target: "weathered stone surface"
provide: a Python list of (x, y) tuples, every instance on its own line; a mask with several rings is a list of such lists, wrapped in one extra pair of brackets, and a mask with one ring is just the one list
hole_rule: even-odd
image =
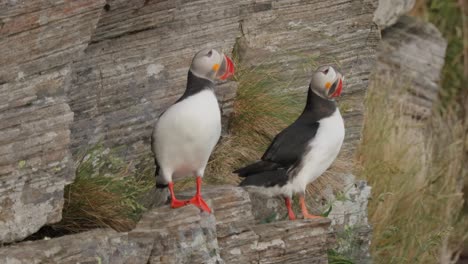
[(0, 248), (0, 262), (6, 264), (13, 264), (26, 263), (30, 264), (49, 263), (65, 264), (86, 263), (107, 263), (111, 264), (136, 263), (147, 263), (152, 247), (153, 240), (150, 237), (138, 236), (126, 233), (118, 233), (110, 229), (103, 229), (101, 230), (91, 231), (75, 235), (71, 235), (49, 240), (45, 240), (29, 242), (25, 242), (12, 246)]
[(210, 199), (215, 209), (214, 214), (216, 218), (217, 232), (218, 239), (234, 234), (243, 232), (255, 224), (254, 216), (253, 216), (251, 200), (248, 193), (243, 188), (228, 186), (219, 186), (215, 188), (208, 188), (204, 193), (204, 197)]
[(192, 205), (172, 210), (168, 205), (147, 212), (134, 230), (126, 233), (117, 233), (109, 228), (47, 240), (20, 243), (12, 246), (0, 248), (0, 263), (10, 264), (23, 263), (101, 263), (105, 264), (124, 263), (140, 264), (153, 263), (272, 263), (308, 263), (327, 264), (327, 251), (333, 243), (333, 236), (329, 230), (330, 221), (326, 218), (308, 221), (284, 221), (267, 224), (254, 224), (249, 196), (246, 191), (238, 187), (223, 186), (219, 187), (207, 188), (203, 196), (211, 198), (207, 201), (214, 210), (213, 214), (202, 213)]
[[(377, 28), (373, 27), (372, 16), (377, 0), (364, 0), (349, 2), (318, 1), (310, 2), (285, 0), (281, 1), (256, 1), (252, 0), (232, 1), (217, 1), (214, 7), (211, 0), (195, 1), (148, 1), (141, 0), (129, 2), (109, 0), (85, 56), (74, 64), (73, 86), (68, 93), (70, 105), (75, 114), (72, 132), (72, 147), (75, 154), (98, 142), (110, 147), (118, 147), (123, 156), (135, 166), (151, 156), (149, 145), (150, 135), (153, 125), (159, 114), (178, 98), (185, 88), (186, 76), (190, 60), (195, 52), (204, 47), (216, 47), (228, 53), (234, 48), (237, 39), (243, 36), (247, 46), (243, 53), (239, 52), (243, 64), (254, 63), (249, 60), (268, 65), (275, 64), (280, 67), (282, 75), (294, 80), (292, 87), (304, 89), (307, 85), (311, 67), (304, 62), (314, 60), (314, 64), (340, 62), (348, 80), (347, 88), (348, 120), (356, 120), (356, 126), (348, 122), (349, 137), (359, 138), (363, 96), (367, 82), (367, 76), (374, 59), (374, 48), (379, 38)], [(233, 81), (216, 89), (225, 115), (230, 113), (236, 86)], [(332, 16), (322, 16), (323, 12), (335, 14)], [(304, 69), (305, 64), (306, 71), (299, 73), (298, 69)], [(295, 74), (298, 78), (291, 78), (291, 74)], [(247, 53), (250, 59), (245, 59)]]
[(420, 119), (425, 119), (430, 116), (432, 110), (432, 106), (438, 95), (439, 84), (446, 51), (447, 43), (438, 30), (432, 24), (418, 20), (417, 18), (404, 16), (392, 27), (387, 29), (382, 32), (382, 41), (379, 47), (378, 56), (378, 62), (374, 81), (391, 82), (402, 89), (398, 91), (388, 91), (390, 96), (397, 96), (396, 100), (403, 101), (405, 113), (412, 117)]
[(147, 262), (143, 263), (172, 263), (176, 264), (181, 263), (224, 263), (219, 255), (219, 249), (216, 232), (216, 220), (213, 214), (201, 213), (199, 209), (193, 206), (188, 206), (175, 210), (165, 206), (148, 212), (138, 224), (131, 234), (140, 237), (151, 237), (153, 241), (152, 249)]
[[(97, 143), (114, 150), (133, 166), (153, 164), (149, 141), (154, 122), (161, 112), (178, 98), (183, 91), (190, 59), (197, 50), (206, 47), (218, 48), (229, 54), (237, 46), (237, 54), (245, 65), (270, 67), (278, 72), (278, 77), (293, 81), (288, 89), (305, 90), (309, 81), (309, 74), (316, 64), (339, 64), (347, 79), (343, 98), (340, 102), (347, 129), (346, 140), (341, 160), (352, 160), (360, 135), (362, 124), (363, 100), (370, 70), (375, 59), (374, 50), (380, 34), (372, 22), (377, 0), (336, 1), (267, 0), (215, 1), (210, 0), (190, 1), (152, 1), (144, 0), (128, 1), (114, 0), (44, 1), (36, 0), (19, 2), (2, 2), (0, 7), (1, 57), (7, 62), (0, 65), (0, 95), (9, 99), (0, 103), (0, 185), (1, 220), (17, 218), (0, 231), (8, 241), (22, 237), (40, 227), (43, 223), (57, 221), (60, 217), (62, 186), (73, 179), (73, 168), (68, 146), (71, 136), (71, 150), (75, 155)], [(236, 83), (228, 82), (216, 88), (225, 116), (232, 110), (232, 101), (235, 95)], [(332, 180), (335, 192), (344, 188), (347, 177), (336, 174)], [(219, 229), (226, 230), (242, 228), (233, 223)], [(35, 206), (29, 207), (17, 202), (20, 197)], [(36, 206), (37, 201), (46, 201), (47, 207)], [(14, 225), (14, 233), (3, 234), (4, 230), (11, 230)], [(68, 128), (74, 112), (70, 136)], [(10, 209), (15, 202), (19, 207), (14, 210)], [(18, 210), (23, 210), (31, 214), (25, 216)], [(39, 220), (33, 222), (29, 219), (33, 216)], [(99, 21), (95, 32), (93, 32), (99, 16)], [(42, 192), (33, 191), (40, 188)]]
[(226, 247), (222, 252), (223, 259), (228, 263), (310, 263), (323, 264), (328, 263), (327, 252), (331, 243), (328, 229), (330, 222), (327, 218), (322, 219), (289, 221), (285, 221), (253, 226), (251, 231), (237, 234), (230, 238), (230, 244), (226, 243), (226, 238), (220, 240)]
[(175, 209), (164, 206), (147, 212), (133, 231), (126, 233), (118, 233), (110, 229), (99, 230), (47, 240), (20, 243), (9, 247), (0, 248), (0, 263), (12, 264), (21, 263), (105, 263), (109, 264), (120, 263), (138, 264), (157, 263), (225, 263), (220, 259), (216, 233), (216, 220), (214, 214), (200, 213), (199, 209), (192, 206)]
[[(236, 53), (243, 65), (268, 67), (279, 77), (292, 82), (288, 89), (306, 90), (309, 80), (309, 74), (317, 64), (339, 64), (346, 77), (346, 87), (340, 103), (346, 124), (347, 136), (341, 160), (349, 162), (353, 160), (362, 129), (363, 101), (371, 69), (375, 61), (375, 48), (379, 40), (379, 31), (372, 21), (377, 1), (370, 0), (348, 2), (318, 1), (310, 2), (292, 1), (221, 1), (214, 10), (209, 1), (187, 2), (165, 2), (141, 1), (137, 4), (114, 1), (108, 1), (108, 10), (104, 13), (92, 42), (86, 51), (86, 56), (75, 64), (74, 88), (69, 91), (70, 103), (75, 114), (73, 133), (73, 147), (75, 154), (87, 146), (101, 142), (111, 147), (121, 147), (122, 153), (135, 164), (146, 157), (152, 163), (149, 147), (149, 137), (154, 121), (160, 113), (180, 95), (184, 88), (187, 68), (193, 52), (203, 47), (211, 46), (230, 51), (236, 43)], [(217, 89), (223, 104), (223, 112), (228, 113), (236, 89), (232, 81)], [(332, 196), (346, 187), (351, 176), (337, 174), (330, 180), (333, 184)], [(327, 203), (329, 195), (318, 193), (316, 199)], [(365, 210), (355, 216), (366, 219)], [(323, 12), (335, 14), (332, 16), (322, 16)], [(262, 201), (272, 203), (275, 199)]]
[(73, 119), (73, 114), (66, 102), (65, 91), (69, 88), (71, 72), (71, 62), (79, 57), (89, 41), (94, 30), (104, 1), (82, 0), (78, 1), (1, 1), (0, 6), (0, 141), (0, 243), (21, 239), (38, 230), (42, 225), (60, 220), (63, 200), (63, 186), (72, 181), (74, 176), (73, 163), (69, 149), (70, 137), (69, 127)]
[[(76, 154), (94, 144), (100, 143), (107, 147), (116, 148), (125, 159), (132, 162), (134, 166), (147, 162), (152, 166), (154, 162), (150, 148), (150, 135), (157, 117), (182, 94), (185, 88), (188, 69), (193, 55), (202, 48), (211, 47), (219, 49), (229, 54), (238, 35), (240, 5), (249, 1), (216, 1), (216, 5), (212, 0), (194, 1), (116, 1), (110, 0), (107, 4), (96, 31), (83, 57), (73, 65), (74, 75), (72, 88), (68, 91), (69, 103), (75, 115), (75, 120), (72, 126), (72, 151)], [(232, 110), (232, 102), (237, 87), (233, 81), (216, 87), (216, 92), (221, 103), (224, 116)]]
[(395, 24), (400, 17), (408, 13), (412, 9), (415, 4), (416, 0), (379, 0), (377, 9), (374, 15), (374, 21), (379, 27), (382, 30), (391, 26)]
[(323, 201), (319, 201), (314, 198), (309, 204), (314, 208), (327, 208), (327, 206), (333, 207), (328, 216), (332, 221), (333, 230), (337, 233), (337, 243), (336, 250), (340, 253), (354, 260), (357, 260), (361, 264), (371, 263), (370, 248), (372, 228), (368, 222), (367, 208), (368, 200), (371, 196), (371, 187), (367, 185), (367, 182), (360, 180), (356, 180), (354, 175), (347, 175), (342, 192), (334, 193), (332, 187), (323, 187), (321, 192), (328, 203), (323, 205)]
[[(316, 215), (320, 215), (331, 209), (327, 218), (331, 220), (331, 228), (336, 234), (336, 244), (332, 246), (339, 252), (344, 255), (363, 264), (370, 263), (371, 259), (369, 250), (371, 239), (371, 228), (368, 222), (367, 215), (367, 206), (370, 195), (371, 188), (367, 185), (365, 181), (357, 181), (353, 175), (349, 175), (342, 180), (346, 180), (344, 187), (341, 191), (335, 191), (333, 185), (329, 184), (331, 178), (326, 179), (312, 185), (308, 193), (308, 207), (310, 212)], [(278, 197), (274, 198), (270, 198), (249, 189), (249, 193), (252, 203), (253, 212), (256, 222), (279, 221), (287, 219), (287, 211), (284, 203), (284, 199)], [(293, 207), (297, 217), (301, 218), (300, 208), (298, 203), (293, 203)]]

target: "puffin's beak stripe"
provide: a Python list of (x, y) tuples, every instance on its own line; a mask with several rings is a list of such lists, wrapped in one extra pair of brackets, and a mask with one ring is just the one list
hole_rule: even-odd
[(327, 93), (332, 94), (335, 92), (335, 91), (340, 80), (340, 78), (338, 78), (333, 84), (332, 86), (331, 84), (331, 88), (329, 85), (328, 89), (329, 87), (329, 92)]
[(331, 97), (336, 97), (341, 95), (343, 83), (342, 78), (339, 78), (337, 82), (336, 82), (337, 84), (334, 89), (336, 90), (332, 93)]
[(225, 64), (225, 71), (223, 75), (219, 77), (221, 80), (225, 80), (226, 79), (234, 74), (234, 65), (231, 59), (228, 57), (224, 55), (225, 60), (224, 58), (223, 64)]

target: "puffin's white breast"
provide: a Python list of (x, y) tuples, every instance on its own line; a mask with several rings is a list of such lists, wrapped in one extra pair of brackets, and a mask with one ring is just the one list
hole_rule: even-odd
[(309, 142), (308, 151), (303, 157), (301, 163), (301, 168), (295, 176), (291, 183), (293, 191), (294, 192), (304, 191), (307, 184), (312, 182), (325, 172), (330, 166), (336, 158), (341, 148), (344, 139), (345, 131), (343, 120), (338, 108), (337, 108), (335, 112), (330, 116), (319, 121), (320, 125), (314, 138)]
[(163, 177), (169, 182), (173, 173), (174, 177), (181, 176), (202, 176), (204, 170), (210, 155), (220, 136), (221, 130), (221, 118), (218, 103), (215, 95), (212, 90), (207, 89), (188, 97), (181, 101), (173, 105), (161, 116), (156, 125), (154, 132), (154, 143), (153, 147), (156, 153), (156, 157), (163, 173)]
[(251, 187), (254, 191), (262, 193), (269, 196), (283, 195), (291, 197), (295, 193), (299, 193), (304, 192), (307, 185), (316, 179), (326, 171), (336, 158), (341, 148), (344, 138), (345, 131), (344, 127), (344, 123), (338, 108), (330, 117), (319, 120), (320, 124), (315, 137), (309, 142), (307, 150), (309, 151), (304, 154), (300, 165), (300, 169), (295, 176), (289, 175), (294, 178), (282, 186), (276, 186), (267, 188), (259, 187)]

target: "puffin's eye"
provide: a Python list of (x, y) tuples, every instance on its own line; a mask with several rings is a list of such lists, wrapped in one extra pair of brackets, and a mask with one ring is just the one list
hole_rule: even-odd
[(327, 69), (322, 72), (326, 75), (327, 73), (328, 75), (329, 69), (330, 68), (327, 68)]
[(212, 55), (212, 50), (210, 50), (207, 54), (208, 57), (211, 57)]

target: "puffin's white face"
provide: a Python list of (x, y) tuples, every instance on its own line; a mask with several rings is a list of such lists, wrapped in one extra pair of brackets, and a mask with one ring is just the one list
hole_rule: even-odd
[(312, 75), (310, 86), (313, 91), (322, 97), (329, 99), (340, 96), (342, 90), (343, 82), (344, 78), (341, 73), (340, 73), (330, 66), (320, 66)]
[(207, 79), (214, 81), (216, 79), (224, 80), (233, 75), (234, 73), (234, 65), (231, 59), (222, 53), (220, 53), (214, 49), (203, 49), (196, 54), (193, 59), (190, 69), (192, 73), (199, 77)]

